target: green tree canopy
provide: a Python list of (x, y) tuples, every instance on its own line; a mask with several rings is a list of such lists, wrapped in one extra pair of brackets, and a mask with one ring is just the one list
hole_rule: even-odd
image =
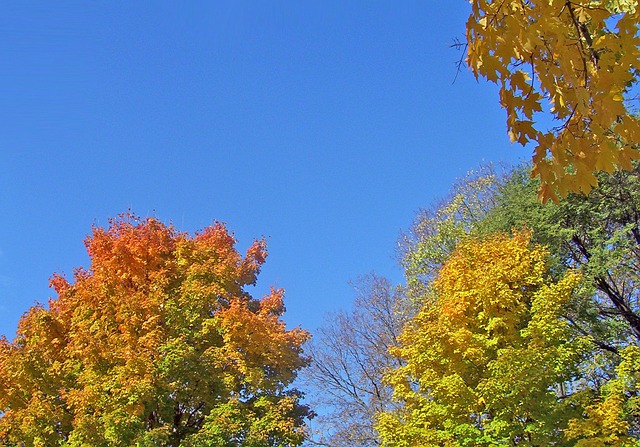
[[(572, 364), (571, 390), (580, 390), (572, 405), (584, 408), (583, 416), (566, 420), (564, 443), (583, 446), (608, 445), (628, 445), (640, 436), (640, 413), (637, 400), (637, 382), (640, 372), (637, 361), (639, 302), (638, 278), (640, 274), (640, 170), (635, 161), (631, 170), (598, 174), (599, 185), (587, 194), (569, 194), (557, 203), (542, 203), (537, 199), (538, 179), (532, 179), (528, 167), (513, 170), (505, 176), (496, 176), (489, 170), (479, 175), (474, 174), (455, 186), (454, 191), (468, 191), (465, 195), (454, 194), (440, 206), (419, 215), (403, 245), (402, 253), (411, 296), (436, 313), (442, 299), (438, 278), (466, 244), (493, 240), (497, 234), (518, 236), (524, 231), (529, 233), (533, 243), (548, 250), (546, 278), (552, 283), (560, 283), (570, 272), (579, 272), (581, 280), (573, 289), (571, 296), (559, 309), (558, 319), (565, 329), (563, 342), (580, 339), (590, 347), (583, 350), (578, 363)], [(408, 428), (401, 414), (393, 419), (387, 419), (403, 429)], [(416, 334), (420, 323), (418, 319), (407, 330), (407, 334)], [(494, 282), (494, 294), (499, 295), (499, 281)], [(413, 338), (402, 348), (410, 351)], [(487, 257), (483, 262), (492, 263), (494, 258)]]

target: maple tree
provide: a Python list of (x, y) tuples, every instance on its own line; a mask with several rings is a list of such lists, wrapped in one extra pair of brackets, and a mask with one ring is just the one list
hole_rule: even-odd
[(500, 189), (509, 176), (505, 169), (488, 164), (470, 171), (462, 178), (456, 181), (447, 196), (430, 207), (420, 210), (410, 229), (403, 234), (399, 242), (400, 263), (404, 270), (410, 295), (415, 298), (421, 296), (434, 278), (440, 268), (462, 238), (473, 232), (478, 223), (486, 218), (487, 214), (497, 206), (496, 198)]
[(300, 348), (310, 335), (302, 329), (287, 330), (280, 318), (284, 311), (282, 290), (274, 289), (261, 299), (253, 299), (244, 288), (254, 283), (267, 254), (264, 241), (255, 241), (243, 256), (235, 249), (235, 239), (220, 222), (191, 237), (152, 218), (140, 219), (126, 215), (110, 221), (108, 228), (95, 227), (85, 243), (91, 260), (90, 268), (75, 270), (73, 283), (57, 274), (50, 280), (58, 295), (48, 306), (34, 306), (21, 319), (15, 340), (0, 340), (0, 441), (3, 445), (38, 446), (60, 445), (65, 446), (269, 446), (300, 445), (304, 438), (303, 423), (311, 410), (300, 402), (300, 392), (289, 387), (300, 368), (308, 363)]
[(380, 413), (377, 428), (385, 446), (437, 445), (455, 446), (526, 445), (571, 445), (563, 439), (563, 430), (571, 420), (580, 420), (580, 390), (573, 381), (583, 354), (591, 347), (588, 338), (574, 336), (562, 314), (580, 281), (579, 274), (568, 272), (555, 282), (548, 275), (547, 250), (530, 244), (530, 232), (518, 232), (513, 237), (501, 234), (482, 240), (471, 239), (460, 242), (440, 270), (434, 282), (433, 295), (425, 298), (423, 308), (400, 336), (400, 347), (394, 351), (407, 363), (387, 376), (388, 383), (394, 388), (394, 395), (402, 404), (397, 410)]
[(476, 172), (454, 185), (452, 194), (437, 206), (420, 213), (401, 245), (402, 262), (408, 279), (410, 296), (429, 302), (438, 296), (433, 288), (439, 273), (456, 252), (456, 247), (470, 238), (491, 238), (497, 233), (520, 233), (524, 227), (530, 229), (532, 242), (548, 248), (547, 273), (550, 280), (559, 281), (567, 272), (580, 271), (582, 280), (563, 307), (560, 317), (568, 327), (568, 340), (578, 338), (588, 340), (590, 347), (574, 367), (573, 383), (582, 386), (579, 403), (588, 417), (577, 417), (567, 420), (565, 444), (582, 446), (609, 445), (632, 445), (640, 435), (640, 416), (637, 385), (640, 374), (637, 350), (640, 309), (638, 305), (640, 275), (640, 163), (633, 161), (631, 171), (620, 170), (610, 174), (598, 173), (598, 185), (587, 194), (569, 194), (558, 202), (541, 203), (536, 196), (540, 181), (531, 177), (529, 166), (524, 166), (501, 176), (486, 168)]
[[(639, 8), (636, 0), (471, 0), (472, 12), (467, 23), (468, 65), (476, 76), (483, 76), (500, 87), (500, 102), (507, 112), (507, 126), (511, 140), (524, 145), (534, 141), (533, 160), (533, 173), (541, 179), (539, 194), (543, 200), (558, 199), (556, 193), (564, 196), (571, 191), (588, 192), (597, 182), (595, 173), (600, 170), (611, 172), (616, 168), (631, 169), (630, 161), (639, 157), (640, 121), (634, 113), (637, 109), (638, 77), (640, 73), (640, 57)], [(545, 113), (555, 121), (555, 127), (541, 125), (538, 113)]]
[(636, 346), (629, 346), (620, 353), (621, 360), (616, 368), (615, 375), (602, 386), (599, 396), (586, 406), (585, 411), (586, 417), (570, 420), (565, 433), (568, 439), (576, 440), (575, 447), (612, 446), (629, 447), (638, 445), (638, 438), (640, 434), (640, 349)]
[(474, 171), (454, 186), (449, 197), (436, 207), (420, 212), (411, 228), (401, 241), (401, 260), (409, 286), (409, 294), (418, 297), (424, 294), (439, 269), (459, 242), (470, 235), (478, 237), (525, 228), (532, 229), (532, 240), (549, 248), (551, 254), (552, 272), (560, 273), (568, 268), (581, 269), (585, 288), (582, 298), (574, 303), (575, 315), (567, 315), (579, 329), (592, 335), (605, 350), (615, 351), (617, 346), (640, 340), (640, 311), (637, 285), (640, 279), (640, 163), (633, 162), (631, 171), (620, 170), (610, 174), (598, 173), (599, 186), (591, 190), (589, 194), (571, 194), (557, 203), (540, 203), (535, 195), (540, 181), (531, 178), (529, 166), (524, 166), (506, 173), (496, 172), (488, 166)]

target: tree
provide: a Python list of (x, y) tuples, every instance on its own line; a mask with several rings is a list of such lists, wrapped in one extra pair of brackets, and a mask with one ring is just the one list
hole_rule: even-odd
[[(640, 343), (640, 292), (637, 287), (640, 282), (640, 163), (634, 162), (631, 171), (618, 171), (612, 174), (599, 173), (598, 178), (599, 186), (586, 195), (580, 194), (570, 194), (558, 203), (539, 204), (534, 195), (539, 183), (529, 178), (527, 170), (516, 171), (499, 191), (495, 200), (497, 204), (482, 222), (477, 225), (476, 232), (483, 234), (527, 227), (533, 229), (533, 240), (550, 248), (556, 272), (569, 268), (582, 270), (584, 282), (591, 290), (579, 304), (583, 307), (582, 317), (576, 315), (575, 324), (601, 342), (601, 347), (610, 351), (630, 343), (636, 344)], [(609, 333), (603, 330), (602, 322), (609, 324)]]
[[(522, 166), (497, 181), (489, 175), (482, 181), (463, 181), (467, 193), (463, 199), (444, 201), (441, 207), (419, 215), (408, 238), (404, 239), (404, 263), (409, 281), (409, 294), (423, 301), (433, 299), (433, 283), (443, 265), (449, 260), (457, 245), (470, 238), (490, 238), (497, 233), (520, 233), (524, 227), (530, 230), (532, 241), (549, 249), (548, 274), (553, 281), (559, 281), (569, 271), (580, 271), (582, 280), (563, 309), (561, 317), (569, 326), (571, 337), (586, 337), (592, 344), (577, 366), (575, 381), (584, 385), (583, 403), (589, 418), (570, 421), (568, 430), (575, 445), (625, 445), (640, 436), (640, 414), (637, 396), (637, 347), (640, 340), (638, 335), (640, 266), (640, 165), (633, 161), (631, 171), (598, 174), (598, 186), (586, 194), (569, 194), (558, 202), (541, 203), (536, 197), (539, 181), (530, 177), (530, 167)], [(478, 210), (474, 212), (449, 212), (466, 209)], [(478, 195), (485, 199), (475, 200)]]
[[(587, 192), (597, 183), (595, 173), (602, 170), (611, 173), (615, 168), (631, 169), (631, 160), (639, 158), (640, 120), (633, 114), (637, 109), (637, 89), (640, 72), (640, 40), (639, 25), (640, 11), (636, 0), (557, 0), (543, 1), (521, 0), (473, 0), (471, 14), (467, 23), (468, 64), (476, 77), (483, 76), (500, 87), (500, 102), (507, 112), (507, 126), (511, 140), (523, 144), (534, 142), (533, 173), (541, 179), (539, 193), (541, 198), (557, 200), (556, 192), (563, 196), (570, 192)], [(542, 111), (557, 122), (556, 127), (545, 129), (539, 118)]]
[(0, 441), (3, 445), (38, 446), (60, 445), (65, 446), (272, 446), (299, 445), (303, 439), (303, 419), (311, 413), (300, 401), (300, 392), (289, 388), (299, 369), (307, 363), (300, 348), (310, 335), (302, 329), (287, 330), (280, 318), (284, 311), (282, 290), (274, 289), (260, 300), (253, 299), (244, 287), (254, 283), (267, 254), (264, 241), (254, 241), (243, 258), (235, 248), (235, 239), (220, 222), (191, 237), (152, 218), (140, 219), (127, 215), (111, 220), (108, 228), (95, 227), (85, 242), (91, 263), (89, 268), (75, 270), (73, 284), (58, 274), (50, 280), (58, 295), (49, 305), (32, 307), (21, 320), (15, 341), (0, 340)]
[(442, 202), (440, 206), (421, 212), (408, 233), (401, 241), (401, 260), (409, 286), (408, 294), (420, 299), (443, 263), (459, 242), (469, 235), (484, 237), (499, 232), (519, 231), (526, 227), (532, 230), (532, 240), (550, 249), (551, 274), (560, 275), (568, 268), (582, 270), (584, 290), (580, 299), (574, 300), (572, 314), (567, 316), (578, 330), (589, 333), (603, 350), (613, 351), (631, 342), (637, 344), (640, 339), (640, 292), (637, 286), (640, 280), (640, 163), (633, 162), (631, 171), (617, 171), (612, 174), (598, 173), (599, 186), (591, 190), (589, 194), (571, 194), (557, 203), (540, 203), (535, 196), (540, 182), (531, 178), (528, 165), (500, 175), (485, 167), (471, 174), (454, 186), (450, 198)]
[(557, 281), (552, 281), (548, 274), (547, 263), (548, 252), (539, 246), (530, 246), (530, 232), (518, 232), (514, 236), (496, 235), (484, 240), (469, 239), (460, 243), (441, 269), (435, 280), (431, 299), (425, 299), (423, 307), (400, 337), (400, 347), (393, 351), (407, 363), (388, 375), (386, 380), (394, 388), (394, 397), (402, 404), (397, 410), (380, 413), (377, 428), (385, 446), (435, 445), (458, 446), (527, 445), (571, 445), (562, 436), (571, 419), (580, 419), (580, 389), (574, 380), (582, 354), (591, 346), (584, 337), (574, 337), (567, 322), (562, 317), (564, 307), (570, 300), (580, 281), (579, 274), (569, 272)]
[(496, 200), (499, 191), (511, 174), (507, 168), (486, 164), (477, 169), (468, 171), (464, 177), (456, 181), (447, 196), (432, 206), (421, 210), (409, 230), (403, 234), (399, 243), (399, 253), (400, 263), (404, 270), (408, 285), (408, 291), (414, 299), (419, 299), (453, 250), (459, 241), (473, 231), (477, 224), (485, 219), (488, 213), (497, 205)]
[(569, 421), (566, 432), (567, 438), (577, 440), (576, 447), (623, 446), (636, 446), (640, 431), (640, 349), (636, 346), (630, 346), (621, 351), (621, 360), (616, 369), (616, 376), (609, 381), (602, 387), (600, 397), (585, 408), (586, 417)]
[(350, 312), (342, 311), (326, 318), (316, 337), (309, 344), (308, 349), (312, 362), (303, 375), (309, 388), (314, 390), (316, 408), (325, 410), (316, 419), (318, 428), (313, 431), (310, 444), (338, 447), (370, 447), (380, 445), (374, 426), (376, 413), (392, 408), (391, 389), (381, 381), (384, 374), (401, 364), (397, 357), (389, 353), (390, 348), (397, 346), (397, 339), (405, 322), (415, 313), (410, 302), (384, 278), (372, 274), (361, 278), (356, 285), (358, 292)]

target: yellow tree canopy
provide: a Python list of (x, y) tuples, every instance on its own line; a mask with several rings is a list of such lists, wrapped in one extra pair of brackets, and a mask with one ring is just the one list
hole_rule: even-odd
[[(631, 169), (630, 160), (639, 158), (640, 122), (634, 114), (638, 109), (638, 76), (640, 72), (640, 35), (638, 27), (640, 8), (635, 0), (471, 0), (472, 12), (467, 23), (468, 64), (476, 76), (483, 76), (500, 87), (500, 102), (507, 112), (507, 126), (511, 140), (523, 144), (535, 143), (533, 158), (534, 172), (541, 180), (540, 196), (544, 200), (557, 200), (556, 192), (563, 196), (569, 192), (588, 191), (596, 183), (595, 172), (602, 170), (609, 172), (617, 168)], [(541, 126), (536, 112), (545, 112), (556, 122), (551, 126)]]
[(384, 445), (393, 446), (437, 445), (442, 446), (544, 445), (571, 445), (563, 439), (562, 430), (571, 418), (580, 416), (579, 408), (572, 399), (575, 389), (570, 385), (582, 352), (589, 347), (587, 339), (572, 339), (568, 324), (560, 317), (580, 280), (577, 274), (569, 273), (557, 282), (550, 281), (547, 274), (547, 252), (540, 247), (531, 245), (529, 232), (520, 232), (513, 237), (498, 235), (483, 241), (471, 240), (461, 243), (443, 266), (434, 283), (434, 297), (426, 299), (424, 306), (402, 335), (397, 353), (407, 363), (387, 376), (388, 383), (394, 388), (394, 396), (400, 403), (399, 410), (379, 415), (377, 427)]

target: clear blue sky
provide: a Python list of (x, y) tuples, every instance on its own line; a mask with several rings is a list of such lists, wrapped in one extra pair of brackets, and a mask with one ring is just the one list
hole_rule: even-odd
[(129, 209), (142, 216), (154, 215), (184, 231), (196, 231), (216, 220), (225, 221), (245, 249), (255, 237), (267, 236), (270, 254), (255, 293), (260, 294), (272, 284), (286, 289), (287, 325), (315, 329), (325, 312), (348, 306), (354, 294), (347, 281), (372, 271), (400, 282), (403, 277), (393, 258), (400, 230), (409, 226), (417, 211), (445, 193), (454, 180), (483, 161), (515, 161), (529, 157), (524, 149), (509, 144), (505, 129), (505, 113), (499, 108), (496, 87), (476, 80), (466, 69), (454, 80), (459, 52), (449, 47), (455, 38), (463, 38), (469, 2), (372, 2), (290, 1), (256, 2), (62, 2), (3, 2), (0, 9), (0, 209), (4, 217), (0, 224), (0, 333), (13, 337), (18, 318), (30, 306), (51, 296), (47, 281), (53, 272), (72, 274), (73, 267), (88, 265), (83, 243), (92, 226)]

